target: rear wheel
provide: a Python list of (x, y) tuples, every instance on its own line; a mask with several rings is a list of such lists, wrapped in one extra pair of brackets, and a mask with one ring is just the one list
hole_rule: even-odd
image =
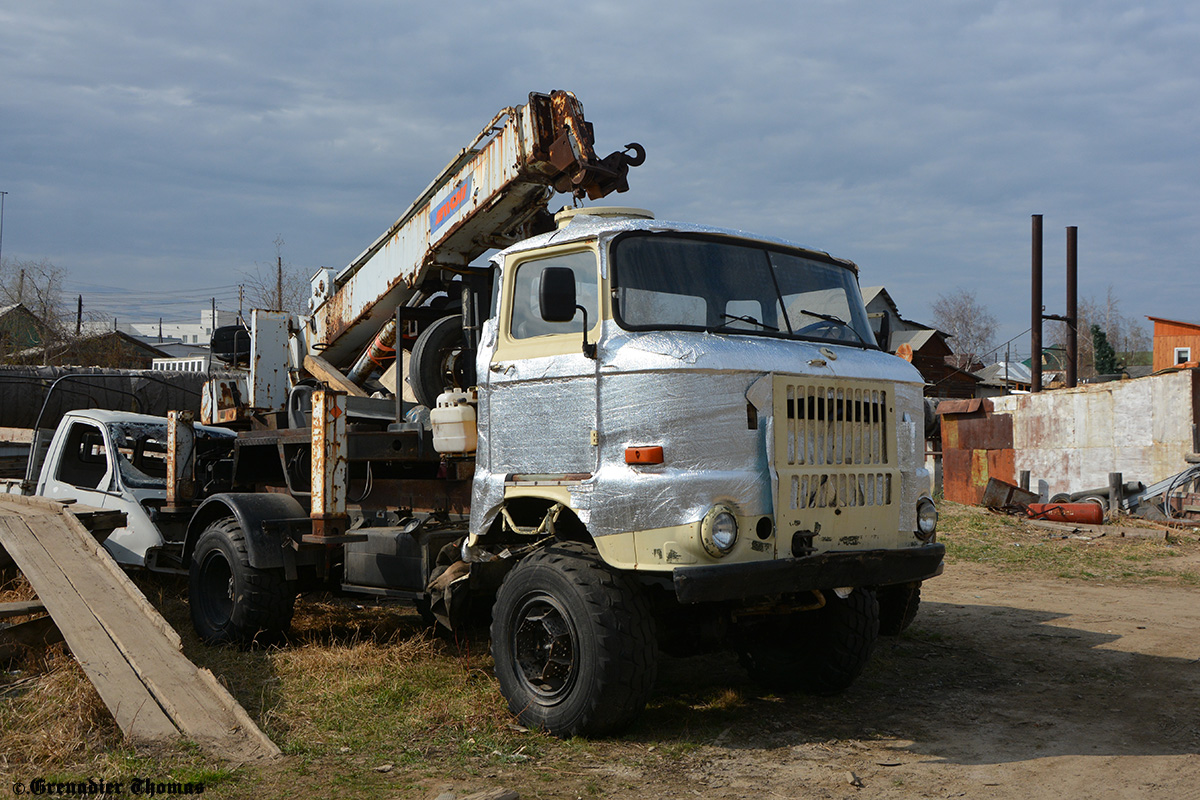
[(244, 533), (234, 516), (215, 520), (201, 535), (193, 552), (189, 584), (189, 604), (194, 628), (203, 641), (210, 644), (228, 643), (246, 646), (254, 643), (266, 644), (281, 640), (289, 625), (293, 614), (296, 591), (278, 570), (258, 570), (249, 565)]
[(629, 724), (644, 708), (655, 680), (657, 652), (653, 622), (646, 599), (637, 585), (605, 565), (592, 548), (577, 543), (555, 543), (528, 556), (510, 571), (500, 588), (493, 611), (491, 639), (497, 677), (510, 709), (523, 723), (563, 737), (605, 734)]
[(840, 598), (831, 589), (825, 592), (826, 604), (818, 610), (799, 612), (771, 619), (741, 624), (739, 632), (739, 658), (752, 679), (775, 692), (801, 691), (817, 695), (831, 695), (841, 692), (851, 685), (867, 664), (879, 633), (879, 609), (875, 592), (856, 588), (846, 599)]
[(899, 635), (911, 625), (918, 611), (920, 602), (920, 582), (913, 586), (891, 586), (880, 588), (877, 593), (879, 608), (879, 635), (890, 636)]

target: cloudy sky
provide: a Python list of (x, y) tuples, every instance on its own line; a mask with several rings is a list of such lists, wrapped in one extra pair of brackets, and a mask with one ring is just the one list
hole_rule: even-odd
[(276, 1), (0, 0), (0, 191), (4, 191), (3, 259), (47, 259), (67, 271), (69, 294), (83, 293), (85, 307), (123, 318), (196, 319), (211, 297), (236, 308), (237, 283), (274, 261), (277, 237), (285, 260), (304, 270), (345, 265), (393, 222), (421, 189), (501, 107), (523, 103), (530, 91), (572, 90), (584, 104), (603, 154), (636, 140), (648, 149), (647, 163), (630, 174), (631, 192), (604, 202), (648, 207), (664, 218), (747, 229), (804, 243), (859, 262), (863, 285), (885, 284), (909, 319), (927, 320), (935, 296), (966, 287), (1000, 320), (999, 341), (1029, 327), (1030, 214), (1045, 215), (1046, 311), (1062, 314), (1065, 226), (1079, 226), (1081, 294), (1102, 297), (1112, 285), (1125, 313), (1200, 320), (1200, 7), (1187, 3), (925, 0), (919, 3), (781, 2), (693, 0), (481, 3)]

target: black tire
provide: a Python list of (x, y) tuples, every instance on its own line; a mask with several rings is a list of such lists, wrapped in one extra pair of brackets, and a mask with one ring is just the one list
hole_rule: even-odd
[(296, 594), (294, 586), (285, 579), (281, 570), (261, 570), (250, 567), (244, 534), (235, 517), (226, 517), (215, 521), (202, 533), (193, 552), (189, 583), (189, 605), (194, 628), (203, 641), (209, 644), (234, 644), (242, 646), (274, 643), (283, 638), (292, 619)]
[(417, 402), (431, 409), (436, 406), (437, 398), (449, 385), (464, 389), (469, 382), (469, 367), (464, 356), (464, 340), (461, 315), (454, 315), (441, 318), (430, 325), (419, 336), (413, 346), (410, 358), (409, 382)]
[(657, 669), (657, 651), (653, 619), (641, 589), (624, 575), (607, 567), (591, 547), (575, 543), (556, 543), (527, 556), (506, 575), (497, 595), (490, 634), (496, 674), (509, 707), (523, 724), (562, 737), (600, 735), (618, 730), (632, 722), (644, 708), (652, 689)]
[(741, 624), (739, 634), (739, 658), (752, 679), (771, 690), (782, 693), (800, 691), (815, 695), (834, 695), (849, 688), (868, 663), (879, 633), (879, 606), (874, 591), (856, 588), (847, 599), (841, 599), (831, 590), (825, 590), (826, 605), (819, 610), (795, 613), (765, 621)]
[(920, 584), (913, 586), (892, 586), (880, 588), (877, 592), (879, 608), (879, 634), (885, 636), (896, 636), (908, 628), (914, 620), (919, 608), (920, 600)]

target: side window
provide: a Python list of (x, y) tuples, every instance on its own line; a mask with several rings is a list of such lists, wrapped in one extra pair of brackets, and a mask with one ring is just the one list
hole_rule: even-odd
[(509, 335), (515, 339), (525, 339), (552, 334), (579, 333), (583, 332), (583, 315), (577, 311), (574, 320), (566, 323), (552, 323), (542, 319), (539, 306), (540, 277), (546, 267), (568, 267), (575, 273), (577, 303), (587, 310), (588, 325), (593, 325), (598, 321), (597, 304), (598, 295), (596, 257), (592, 251), (581, 251), (525, 262), (518, 265), (514, 278), (513, 301)]
[(68, 432), (56, 477), (61, 481), (80, 488), (91, 489), (105, 489), (100, 484), (108, 472), (109, 458), (100, 429), (92, 425), (84, 423), (74, 423)]

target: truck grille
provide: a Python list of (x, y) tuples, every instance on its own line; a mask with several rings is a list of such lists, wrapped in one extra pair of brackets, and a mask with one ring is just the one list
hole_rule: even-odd
[(791, 475), (789, 506), (793, 510), (820, 508), (838, 508), (891, 505), (892, 501), (892, 475), (885, 473), (852, 474), (837, 474)]
[(863, 526), (873, 529), (882, 525), (883, 513), (890, 519), (896, 514), (899, 480), (893, 420), (895, 412), (891, 385), (874, 381), (850, 380), (813, 380), (776, 374), (774, 382), (775, 462), (779, 478), (776, 508), (777, 523), (784, 530), (804, 530), (821, 521), (847, 529)]
[(843, 465), (885, 465), (889, 463), (887, 412), (888, 392), (877, 388), (853, 388), (846, 386), (793, 384), (789, 382), (786, 388), (787, 465), (800, 466)]

